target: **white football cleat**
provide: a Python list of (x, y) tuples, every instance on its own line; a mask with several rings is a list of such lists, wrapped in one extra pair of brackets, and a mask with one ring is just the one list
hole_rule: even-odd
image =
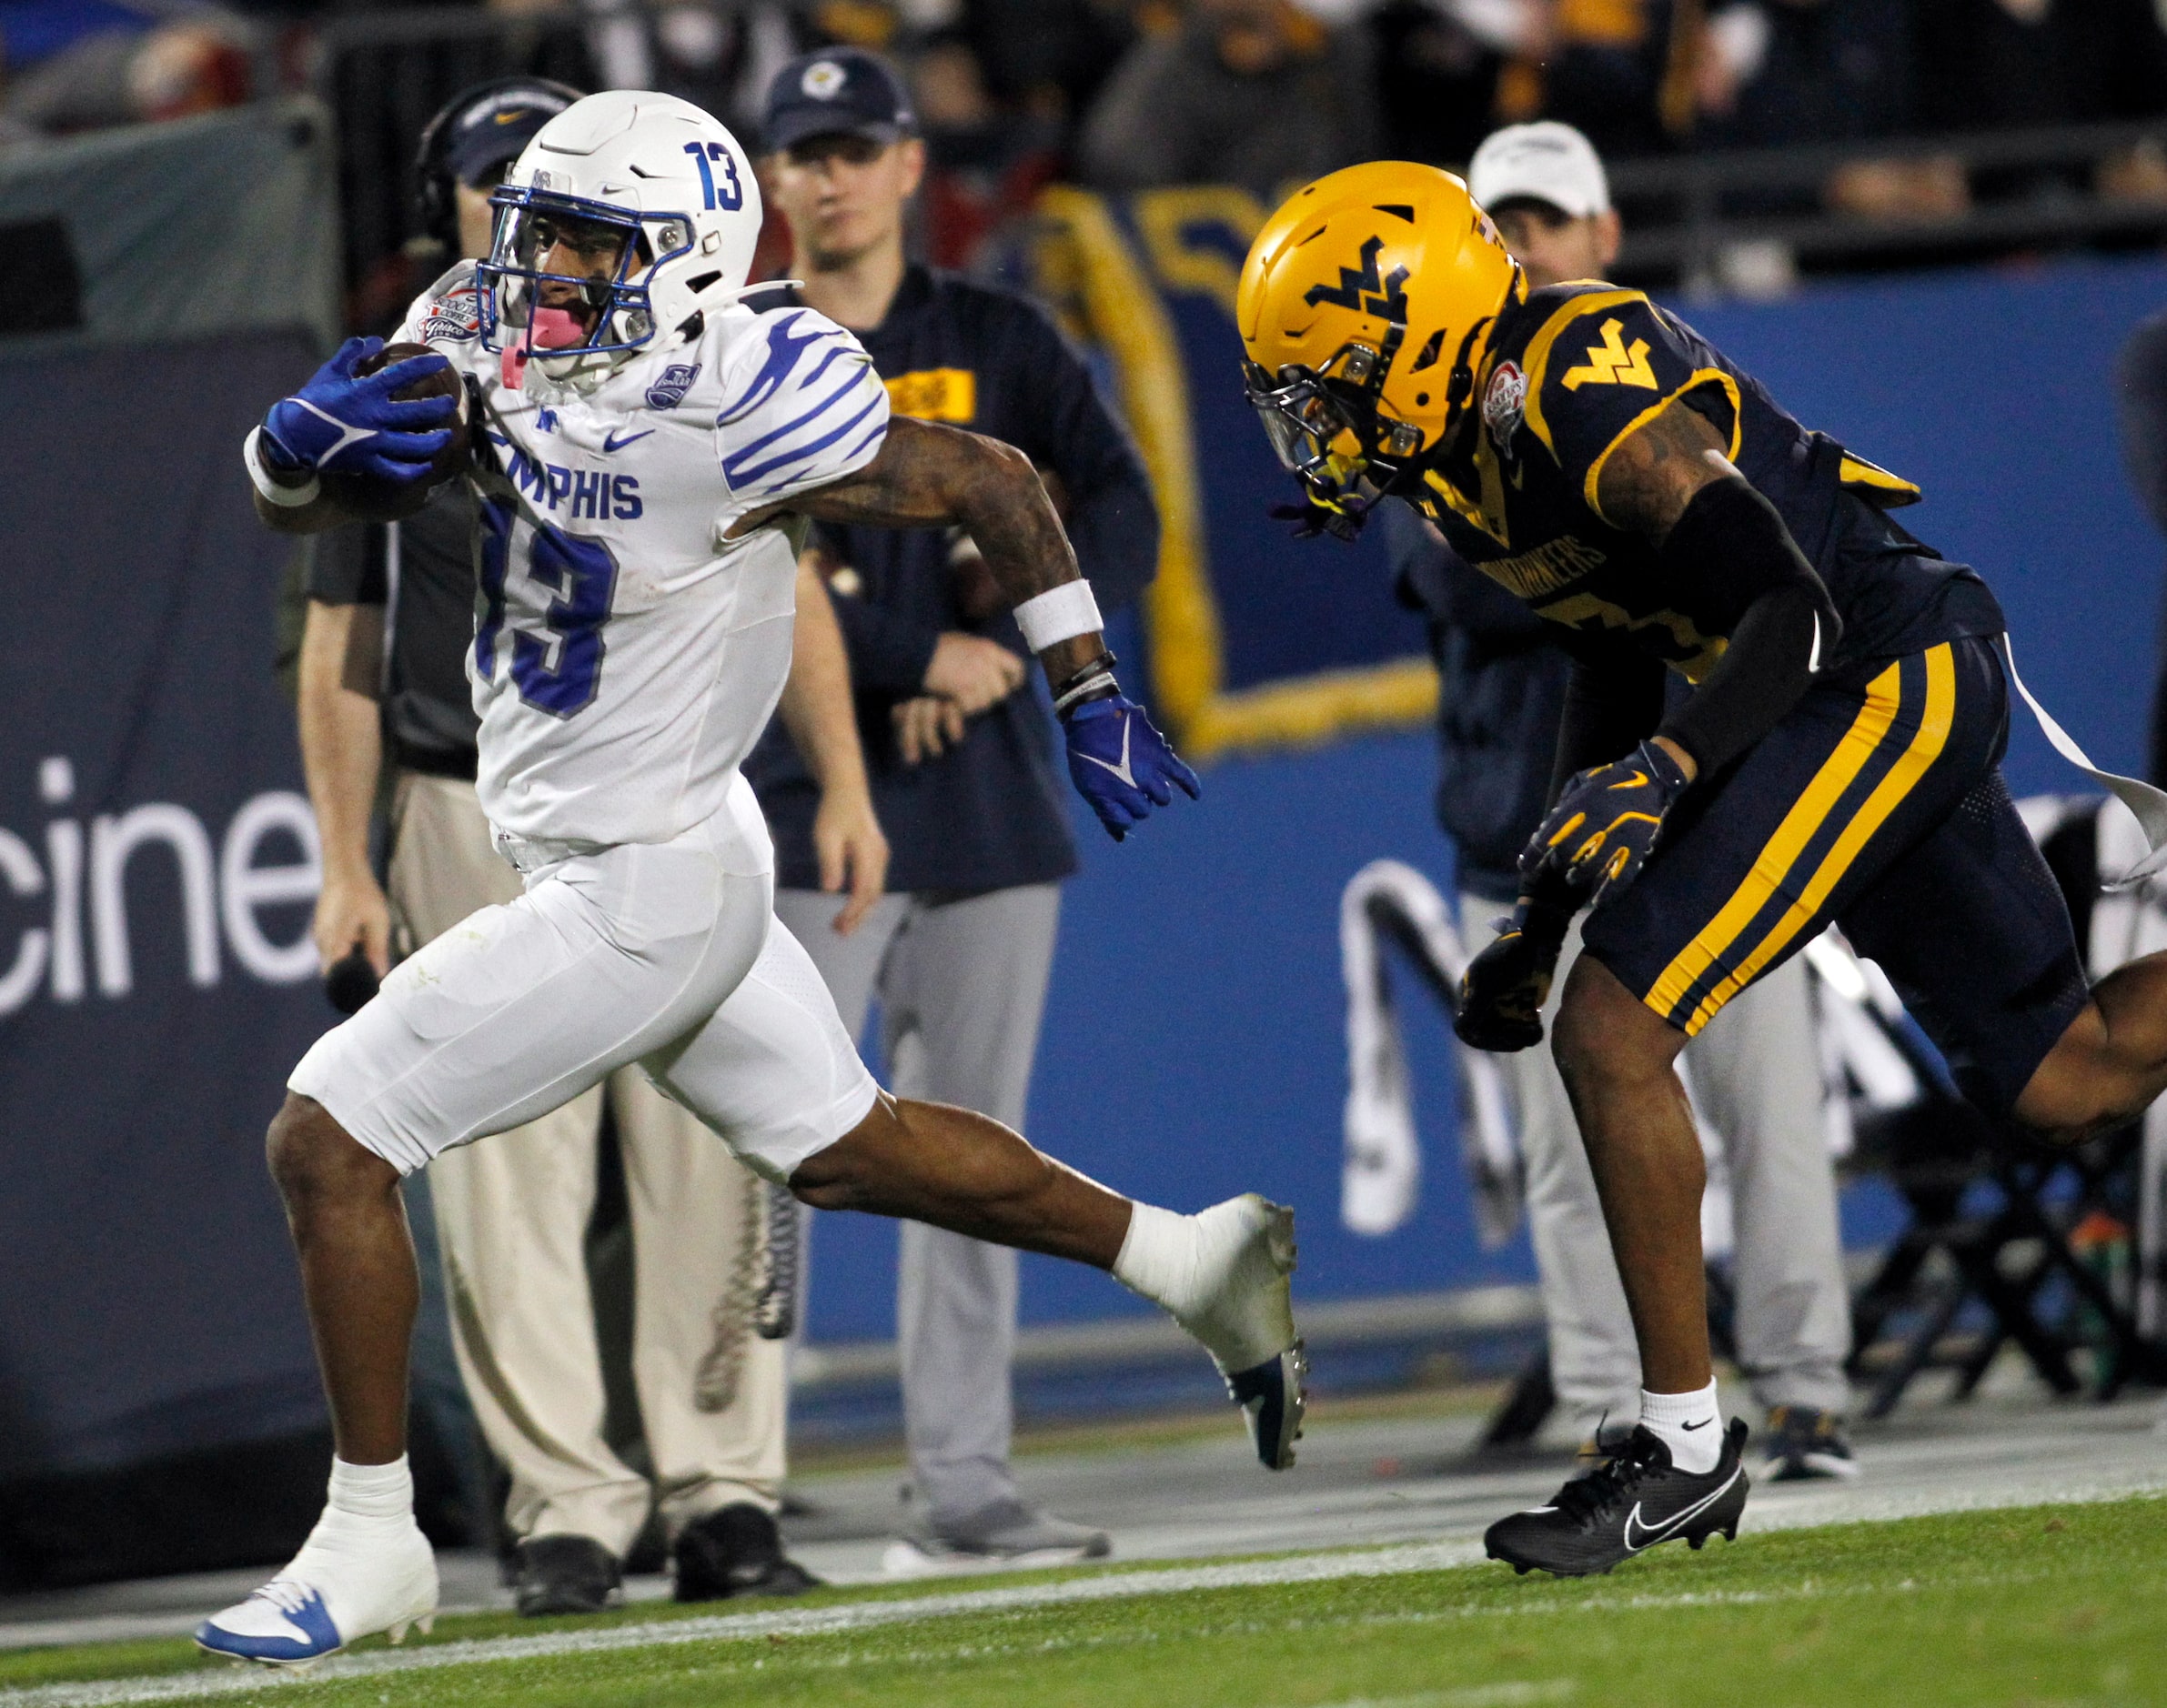
[(1285, 1470), (1293, 1465), (1306, 1404), (1306, 1359), (1292, 1314), (1290, 1281), (1296, 1261), (1293, 1211), (1250, 1192), (1198, 1212), (1197, 1305), (1176, 1320), (1211, 1352), (1235, 1402), (1241, 1406), (1260, 1461), (1269, 1470)]
[(295, 1560), (247, 1599), (206, 1620), (194, 1633), (197, 1644), (213, 1653), (278, 1666), (306, 1667), (365, 1636), (386, 1631), (396, 1644), (412, 1625), (429, 1631), (438, 1604), (438, 1579), (432, 1549), (409, 1515), (401, 1525), (327, 1511)]

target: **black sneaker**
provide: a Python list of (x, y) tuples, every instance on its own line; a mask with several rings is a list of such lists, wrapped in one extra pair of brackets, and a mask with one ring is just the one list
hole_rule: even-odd
[(685, 1525), (670, 1550), (675, 1568), (674, 1600), (682, 1603), (753, 1596), (794, 1595), (821, 1585), (821, 1582), (785, 1555), (775, 1518), (749, 1502), (724, 1506)]
[(1550, 1503), (1503, 1518), (1488, 1529), (1484, 1541), (1488, 1556), (1511, 1563), (1521, 1573), (1538, 1568), (1563, 1577), (1607, 1573), (1621, 1562), (1661, 1542), (1683, 1539), (1698, 1551), (1714, 1532), (1734, 1539), (1749, 1486), (1741, 1461), (1748, 1431), (1743, 1420), (1733, 1420), (1714, 1472), (1698, 1475), (1676, 1470), (1665, 1443), (1643, 1427), (1637, 1427), (1600, 1469), (1566, 1483)]
[(1842, 1432), (1840, 1415), (1809, 1407), (1780, 1405), (1770, 1408), (1767, 1417), (1765, 1450), (1768, 1461), (1768, 1480), (1773, 1482), (1830, 1478), (1850, 1480), (1860, 1475), (1860, 1467)]
[(513, 1584), (517, 1610), (524, 1616), (593, 1613), (621, 1601), (621, 1570), (618, 1558), (596, 1540), (571, 1533), (552, 1533), (521, 1542), (515, 1550)]

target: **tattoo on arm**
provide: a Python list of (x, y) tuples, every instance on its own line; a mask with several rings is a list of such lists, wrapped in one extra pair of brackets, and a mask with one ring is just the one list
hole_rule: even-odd
[[(900, 527), (959, 525), (971, 534), (1005, 603), (1011, 608), (1040, 593), (1080, 578), (1074, 555), (1039, 475), (1023, 451), (961, 429), (900, 417), (891, 422), (882, 447), (871, 463), (851, 476), (745, 517), (729, 531), (740, 537), (789, 509), (834, 524)], [(1095, 636), (1048, 648), (1044, 660), (1050, 674), (1059, 671), (1071, 651), (1081, 651), (1080, 662), (1095, 651)]]
[(1729, 438), (1696, 409), (1677, 399), (1618, 443), (1603, 467), (1596, 495), (1601, 516), (1614, 526), (1660, 545), (1697, 492), (1715, 480), (1738, 475), (1728, 457)]

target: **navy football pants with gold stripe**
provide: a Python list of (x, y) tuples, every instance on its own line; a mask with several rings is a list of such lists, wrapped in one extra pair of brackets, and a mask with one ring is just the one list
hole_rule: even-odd
[(2087, 1000), (2087, 986), (2066, 909), (2051, 876), (2017, 814), (1998, 769), (2008, 730), (2008, 688), (1995, 642), (1966, 638), (1896, 659), (1870, 660), (1820, 680), (1775, 729), (1729, 770), (1682, 798), (1648, 866), (1632, 888), (1588, 919), (1585, 944), (1635, 995), (1690, 1037), (1735, 994), (1836, 921), (1858, 950), (1878, 961), (1945, 1056), (1967, 1096), (1991, 1113), (2005, 1116), (2045, 1055)]

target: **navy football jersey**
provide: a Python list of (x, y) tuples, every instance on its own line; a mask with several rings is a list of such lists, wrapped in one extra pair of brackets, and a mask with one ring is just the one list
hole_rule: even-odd
[(2004, 621), (1991, 593), (1970, 569), (1944, 561), (1887, 517), (1887, 510), (1917, 501), (1920, 489), (1795, 421), (1754, 379), (1642, 292), (1581, 281), (1533, 292), (1502, 312), (1474, 393), (1478, 407), (1426, 466), (1395, 490), (1426, 511), (1459, 554), (1544, 616), (1581, 636), (1577, 652), (1622, 638), (1697, 683), (1720, 657), (1744, 603), (1667, 573), (1655, 547), (1605, 517), (1597, 495), (1607, 461), (1622, 439), (1675, 398), (1700, 411), (1729, 438), (1730, 461), (1779, 510), (1801, 550), (1819, 573), (1846, 627), (1838, 648), (1823, 666), (1907, 654), (1948, 638), (2000, 632)]

